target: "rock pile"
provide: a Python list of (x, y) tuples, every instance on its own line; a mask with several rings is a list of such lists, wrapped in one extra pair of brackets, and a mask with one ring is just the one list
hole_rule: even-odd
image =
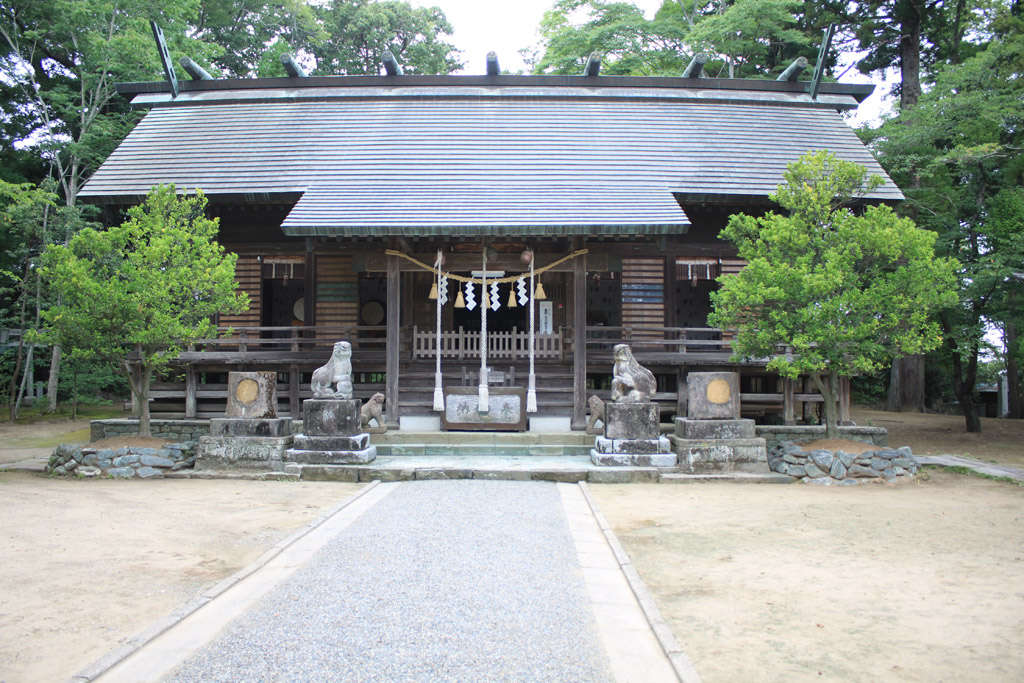
[(103, 475), (124, 478), (145, 478), (160, 477), (166, 472), (193, 467), (196, 459), (194, 442), (168, 444), (161, 448), (133, 447), (124, 447), (117, 449), (101, 449), (73, 444), (60, 444), (51, 456), (44, 472), (48, 474), (63, 475), (71, 474), (92, 477)]
[(798, 445), (790, 441), (780, 441), (770, 452), (768, 457), (770, 470), (798, 478), (807, 483), (826, 485), (837, 484), (850, 485), (872, 480), (894, 481), (900, 477), (912, 477), (920, 466), (908, 446), (895, 449), (882, 448), (855, 455), (841, 451), (817, 450), (805, 451)]

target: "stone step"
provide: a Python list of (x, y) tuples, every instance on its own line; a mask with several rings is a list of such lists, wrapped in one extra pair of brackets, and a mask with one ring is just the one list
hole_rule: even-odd
[(696, 474), (682, 473), (663, 473), (660, 478), (661, 483), (695, 483), (721, 481), (752, 483), (789, 484), (799, 480), (795, 478), (776, 473), (765, 474), (761, 473), (735, 472), (719, 472), (717, 473), (700, 473)]
[(395, 443), (384, 445), (376, 445), (378, 456), (544, 456), (588, 456), (593, 445), (529, 444), (452, 444), (430, 443)]

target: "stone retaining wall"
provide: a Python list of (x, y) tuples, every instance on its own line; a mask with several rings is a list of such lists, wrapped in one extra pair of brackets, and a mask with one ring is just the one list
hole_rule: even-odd
[(913, 477), (920, 466), (907, 446), (895, 449), (882, 448), (855, 455), (840, 451), (817, 450), (805, 451), (792, 442), (782, 441), (769, 451), (769, 466), (771, 470), (800, 479), (804, 482), (827, 485), (836, 484), (850, 485), (872, 480), (894, 481), (900, 477)]
[[(160, 437), (179, 442), (198, 441), (199, 437), (210, 435), (210, 420), (188, 420), (154, 419), (151, 423), (151, 434), (155, 437)], [(138, 434), (138, 419), (106, 419), (90, 421), (90, 441), (93, 442), (108, 438), (124, 436), (133, 436)]]
[[(756, 435), (766, 439), (767, 449), (771, 452), (780, 442), (805, 443), (826, 438), (825, 427), (816, 425), (795, 425), (787, 426), (756, 426)], [(879, 427), (857, 426), (840, 426), (839, 431), (839, 438), (847, 439), (883, 447), (888, 445), (887, 429)]]
[(95, 477), (100, 475), (124, 478), (146, 478), (161, 477), (164, 473), (193, 467), (196, 459), (194, 442), (168, 444), (158, 449), (142, 447), (125, 447), (114, 450), (71, 444), (61, 444), (54, 452), (44, 470), (47, 474)]

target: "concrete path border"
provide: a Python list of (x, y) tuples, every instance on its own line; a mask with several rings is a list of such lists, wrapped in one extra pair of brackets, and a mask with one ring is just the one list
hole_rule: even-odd
[(579, 482), (578, 486), (605, 542), (613, 554), (619, 570), (625, 578), (645, 619), (665, 655), (670, 662), (679, 681), (683, 683), (700, 683), (700, 677), (661, 615), (654, 600), (619, 540), (591, 494), (585, 482)]
[[(210, 625), (217, 624), (214, 630), (245, 608), (297, 568), (322, 545), (322, 537), (336, 533), (347, 526), (391, 491), (395, 485), (380, 486), (380, 482), (373, 482), (279, 542), (248, 566), (217, 584), (169, 615), (158, 620), (123, 644), (86, 667), (70, 678), (68, 683), (81, 683), (98, 679), (134, 681), (157, 679), (159, 675), (148, 676), (143, 671), (152, 672), (170, 660), (169, 672), (181, 659), (173, 659), (161, 649), (153, 662), (154, 641), (174, 629), (187, 631), (185, 622), (206, 606), (202, 614), (204, 625), (192, 633), (189, 641), (195, 641), (197, 634), (208, 632)], [(245, 579), (250, 579), (263, 568), (275, 569), (269, 575), (240, 586)], [(236, 595), (224, 595), (233, 588)], [(210, 617), (210, 609), (220, 613)], [(135, 657), (138, 663), (128, 662)], [(194, 645), (205, 643), (204, 639)]]
[(951, 455), (914, 455), (921, 465), (929, 465), (947, 467), (963, 467), (971, 469), (981, 474), (997, 477), (1007, 477), (1019, 482), (1024, 482), (1024, 470), (1004, 465), (1001, 465), (963, 456), (949, 454)]

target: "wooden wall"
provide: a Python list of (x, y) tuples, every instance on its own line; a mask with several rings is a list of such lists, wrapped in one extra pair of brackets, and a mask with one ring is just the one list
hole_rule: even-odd
[(259, 326), (261, 322), (262, 264), (257, 255), (238, 255), (235, 271), (235, 277), (240, 289), (249, 295), (249, 309), (243, 313), (227, 315), (223, 314), (219, 316), (218, 324), (222, 326), (241, 327)]
[(358, 275), (353, 270), (352, 256), (348, 255), (324, 255), (316, 255), (316, 325), (322, 327), (355, 326), (358, 322)]
[(665, 325), (665, 260), (663, 256), (653, 257), (623, 257), (622, 262), (622, 327), (661, 327)]

